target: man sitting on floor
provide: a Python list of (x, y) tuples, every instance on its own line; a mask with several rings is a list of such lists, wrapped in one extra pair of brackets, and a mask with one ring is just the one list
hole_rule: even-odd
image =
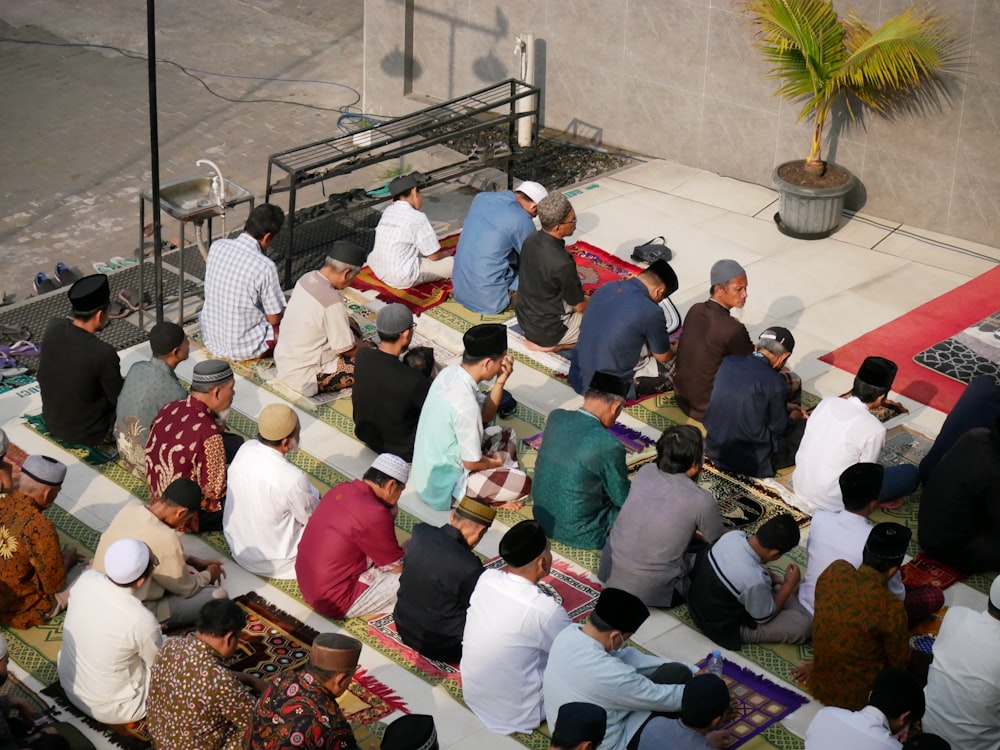
[(166, 640), (152, 667), (147, 706), (148, 727), (155, 747), (164, 750), (238, 750), (243, 747), (255, 703), (251, 688), (261, 693), (267, 685), (266, 681), (227, 669), (222, 662), (237, 653), (248, 615), (237, 603), (227, 600), (208, 602), (201, 608), (194, 632)]
[[(844, 509), (839, 486), (839, 478), (844, 469), (857, 462), (877, 462), (885, 442), (886, 428), (869, 410), (884, 403), (897, 371), (895, 363), (882, 357), (870, 356), (863, 361), (848, 397), (826, 397), (819, 403), (807, 421), (805, 432), (795, 459), (796, 468), (793, 477), (796, 504), (809, 514), (822, 510), (838, 511)], [(885, 469), (879, 502), (893, 501), (914, 491), (919, 483), (917, 466), (905, 462)]]
[(970, 574), (1000, 569), (1000, 416), (990, 429), (976, 428), (965, 434), (936, 466), (925, 488), (920, 501), (918, 533), (920, 544), (930, 556)]
[(784, 328), (775, 326), (761, 332), (753, 353), (748, 355), (729, 355), (724, 358), (716, 374), (710, 401), (703, 422), (707, 432), (706, 455), (722, 470), (755, 477), (772, 477), (777, 470), (793, 465), (796, 452), (806, 425), (806, 413), (789, 402), (788, 383), (780, 373), (793, 350), (795, 342), (791, 332)]
[(57, 658), (59, 681), (69, 700), (87, 716), (105, 724), (122, 724), (137, 721), (145, 716), (150, 671), (162, 641), (161, 628), (155, 617), (135, 595), (152, 573), (157, 561), (145, 544), (135, 539), (120, 539), (108, 548), (104, 560), (105, 573), (92, 569), (82, 574), (74, 587), (62, 628), (62, 645)]
[(682, 750), (709, 750), (725, 747), (725, 742), (730, 736), (729, 730), (719, 728), (730, 713), (731, 696), (725, 681), (719, 676), (712, 674), (697, 674), (684, 685), (680, 717), (654, 716), (641, 731), (637, 750), (660, 750), (667, 748)]
[(544, 704), (547, 715), (558, 714), (566, 703), (585, 702), (601, 706), (607, 710), (607, 731), (601, 750), (625, 750), (653, 712), (679, 711), (682, 706), (683, 686), (697, 670), (695, 666), (666, 660), (661, 657), (646, 654), (625, 644), (649, 616), (649, 610), (633, 594), (614, 588), (604, 588), (586, 625), (567, 626), (556, 638), (551, 649), (543, 681)]
[(462, 656), (462, 641), (470, 599), (483, 569), (482, 562), (472, 551), (488, 530), (496, 514), (495, 506), (465, 497), (452, 513), (450, 523), (438, 528), (422, 523), (415, 526), (405, 552), (396, 605), (393, 613), (398, 632), (404, 643), (429, 658), (457, 664)]
[[(866, 706), (857, 711), (831, 706), (819, 710), (806, 731), (805, 750), (899, 750), (902, 746), (899, 741), (905, 741), (912, 725), (921, 720), (925, 710), (925, 698), (920, 686), (913, 677), (903, 670), (891, 667), (881, 671), (874, 681)], [(971, 750), (973, 745), (955, 745), (965, 750)], [(996, 747), (993, 743), (982, 747)]]
[(900, 568), (912, 534), (907, 528), (895, 523), (886, 522), (875, 525), (870, 532), (861, 564), (858, 568), (846, 560), (835, 560), (820, 576), (816, 584), (813, 641), (815, 659), (812, 665), (806, 664), (794, 676), (807, 680), (812, 696), (826, 704), (856, 711), (864, 707), (876, 676), (887, 666), (905, 667), (909, 659), (907, 617), (903, 602), (888, 589), (888, 582)]
[(677, 276), (667, 262), (661, 259), (656, 261), (637, 276), (621, 281), (605, 283), (594, 294), (583, 319), (579, 341), (572, 353), (568, 381), (577, 393), (582, 393), (594, 372), (601, 371), (613, 374), (631, 383), (629, 397), (643, 396), (670, 389), (670, 379), (666, 366), (673, 354), (661, 303), (678, 288)]
[(394, 179), (387, 185), (393, 201), (384, 210), (376, 228), (374, 246), (367, 260), (373, 273), (386, 285), (399, 289), (406, 289), (420, 284), (451, 278), (454, 260), (450, 253), (442, 250), (430, 221), (422, 210), (423, 196), (416, 176), (412, 173)]
[(284, 319), (284, 333), (273, 352), (278, 379), (286, 385), (308, 397), (353, 386), (355, 357), (359, 349), (365, 345), (360, 336), (360, 329), (350, 317), (341, 290), (347, 287), (365, 262), (365, 251), (353, 242), (339, 240), (334, 243), (322, 267), (301, 277), (293, 290)]
[(148, 334), (153, 358), (134, 363), (129, 370), (117, 402), (116, 420), (114, 429), (120, 458), (128, 468), (142, 478), (145, 473), (145, 446), (148, 439), (150, 426), (162, 407), (168, 403), (186, 398), (188, 393), (180, 383), (175, 372), (176, 367), (189, 357), (189, 342), (183, 329), (177, 324), (164, 321), (153, 326)]
[(945, 615), (933, 647), (933, 660), (930, 665), (926, 690), (928, 711), (923, 723), (924, 730), (938, 734), (950, 742), (954, 748), (965, 750), (988, 750), (1000, 746), (1000, 713), (996, 710), (1000, 702), (1000, 588), (1000, 575), (991, 584), (986, 610), (981, 612), (959, 606), (952, 606)]
[(23, 629), (39, 625), (65, 608), (67, 574), (83, 572), (77, 552), (73, 547), (60, 548), (56, 525), (42, 512), (53, 505), (60, 491), (67, 472), (66, 465), (46, 456), (32, 455), (24, 460), (17, 488), (0, 498), (0, 623), (8, 627)]
[(678, 346), (674, 382), (676, 401), (684, 413), (697, 420), (702, 420), (708, 407), (717, 371), (724, 357), (731, 355), (750, 355), (753, 351), (753, 344), (744, 325), (730, 314), (733, 308), (743, 308), (746, 302), (748, 282), (746, 272), (738, 262), (724, 258), (713, 265), (710, 272), (710, 299), (693, 305), (685, 317)]
[(607, 712), (604, 708), (590, 703), (572, 702), (563, 705), (559, 710), (556, 722), (552, 727), (551, 750), (596, 750), (605, 739), (607, 728)]
[(119, 511), (101, 537), (93, 561), (93, 569), (106, 573), (105, 560), (109, 547), (120, 539), (129, 538), (138, 540), (147, 545), (158, 562), (152, 574), (136, 593), (136, 597), (152, 612), (166, 630), (194, 624), (203, 605), (212, 600), (227, 597), (227, 592), (219, 585), (225, 573), (221, 560), (206, 560), (186, 555), (177, 530), (188, 526), (201, 508), (202, 494), (197, 484), (190, 479), (180, 478), (169, 485), (161, 496), (152, 496), (148, 506), (140, 500), (132, 499)]
[(333, 633), (320, 633), (313, 641), (307, 665), (295, 671), (282, 673), (266, 689), (254, 709), (250, 728), (243, 746), (248, 750), (271, 750), (296, 746), (349, 750), (357, 747), (353, 732), (337, 699), (348, 690), (356, 672), (362, 649), (361, 642), (347, 636)]
[(487, 569), (478, 580), (470, 602), (464, 632), (461, 667), (464, 701), (490, 731), (504, 734), (533, 732), (546, 718), (542, 697), (542, 679), (552, 642), (561, 631), (572, 624), (570, 618), (557, 600), (537, 586), (538, 582), (550, 574), (552, 563), (551, 546), (537, 521), (525, 520), (512, 527), (500, 540), (499, 551), (507, 566), (507, 570)]
[(234, 239), (222, 238), (212, 243), (206, 265), (204, 289), (204, 303), (199, 319), (205, 347), (217, 357), (234, 360), (252, 359), (269, 355), (273, 352), (285, 307), (285, 300), (275, 263), (265, 254), (284, 224), (285, 216), (282, 208), (271, 204), (260, 204), (251, 211), (242, 233)]
[(640, 468), (632, 481), (628, 496), (615, 522), (601, 556), (599, 578), (608, 586), (632, 592), (648, 606), (671, 607), (683, 603), (689, 586), (688, 577), (698, 550), (720, 538), (725, 530), (721, 513), (714, 496), (697, 484), (703, 461), (703, 440), (700, 431), (690, 424), (667, 428), (656, 443), (657, 460)]
[(921, 482), (926, 485), (939, 461), (944, 457), (961, 437), (974, 428), (991, 428), (1000, 416), (1000, 383), (991, 375), (983, 374), (972, 379), (948, 414), (930, 449), (921, 461), (918, 468)]
[(118, 354), (113, 346), (99, 339), (96, 334), (109, 324), (110, 289), (107, 275), (95, 274), (80, 279), (69, 289), (68, 298), (73, 310), (73, 319), (55, 318), (49, 324), (43, 338), (37, 376), (42, 402), (42, 413), (47, 428), (56, 438), (70, 444), (96, 445), (111, 442), (117, 401), (123, 385)]
[[(498, 410), (505, 385), (513, 370), (513, 359), (507, 352), (507, 328), (499, 324), (481, 324), (472, 327), (463, 336), (464, 351), (461, 363), (447, 367), (433, 381), (420, 416), (414, 445), (412, 483), (422, 500), (436, 510), (447, 510), (465, 496), (515, 510), (521, 507), (520, 499), (530, 491), (531, 479), (517, 464), (517, 437), (512, 429), (498, 426), (483, 427), (492, 422)], [(488, 394), (481, 392), (477, 385), (496, 378)]]
[(412, 461), (415, 436), (421, 411), (431, 384), (429, 377), (400, 361), (400, 357), (410, 346), (415, 325), (411, 311), (402, 303), (390, 303), (379, 309), (376, 315), (376, 327), (380, 341), (377, 349), (363, 348), (358, 352), (355, 368), (355, 383), (352, 393), (353, 415), (356, 437), (375, 452), (398, 455), (408, 462)]
[(524, 181), (514, 191), (482, 192), (476, 195), (465, 218), (455, 253), (453, 275), (453, 295), (458, 302), (472, 311), (487, 315), (496, 315), (508, 308), (511, 293), (518, 290), (519, 256), (524, 240), (536, 230), (532, 218), (538, 215), (537, 204), (549, 194), (538, 182)]
[(575, 233), (577, 220), (572, 205), (562, 193), (550, 193), (538, 203), (538, 216), (542, 228), (525, 239), (521, 250), (518, 294), (515, 303), (516, 314), (529, 349), (553, 352), (572, 348), (578, 340), (583, 312), (587, 307), (588, 299), (583, 290), (576, 264), (565, 248), (565, 238)]
[[(846, 560), (856, 567), (862, 564), (864, 550), (873, 524), (867, 519), (878, 507), (878, 494), (882, 485), (884, 466), (872, 463), (857, 463), (845, 469), (839, 480), (845, 510), (836, 512), (820, 511), (813, 516), (807, 542), (808, 559), (805, 576), (799, 590), (799, 600), (810, 613), (814, 612), (816, 584), (821, 574), (836, 560)], [(935, 586), (905, 587), (898, 572), (888, 581), (888, 587), (894, 596), (904, 601), (910, 625), (914, 625), (930, 616), (944, 605), (944, 595), (940, 588)]]
[(360, 480), (334, 486), (326, 493), (307, 524), (300, 543), (296, 566), (299, 587), (307, 603), (321, 614), (338, 619), (390, 612), (396, 603), (403, 552), (396, 538), (394, 522), (398, 502), (407, 482), (409, 470), (402, 458), (389, 454), (380, 454)]
[(604, 544), (630, 489), (625, 448), (608, 430), (621, 413), (629, 383), (607, 373), (597, 372), (593, 376), (585, 394), (582, 408), (575, 411), (556, 409), (549, 415), (535, 468), (532, 494), (535, 517), (550, 538), (573, 547), (599, 550)]
[(227, 497), (223, 513), (223, 529), (234, 559), (243, 568), (258, 575), (281, 579), (294, 579), (297, 549), (307, 522), (319, 503), (319, 493), (302, 470), (288, 460), (288, 454), (299, 447), (300, 425), (296, 412), (285, 404), (270, 404), (262, 409), (258, 418), (258, 439), (245, 442), (232, 462), (228, 474)]
[(688, 600), (692, 618), (700, 630), (724, 648), (738, 650), (743, 643), (803, 643), (809, 639), (813, 620), (795, 595), (801, 575), (798, 565), (789, 562), (783, 577), (766, 567), (796, 546), (800, 537), (798, 525), (790, 514), (781, 514), (767, 521), (752, 536), (736, 530), (726, 533), (710, 548), (700, 553), (692, 572)]
[(202, 509), (192, 530), (213, 531), (222, 529), (222, 506), (226, 496), (227, 468), (243, 440), (240, 436), (224, 432), (225, 418), (232, 404), (235, 385), (233, 372), (227, 363), (219, 360), (206, 360), (195, 365), (192, 377), (191, 391), (187, 398), (169, 403), (163, 407), (151, 425), (146, 448), (146, 480), (152, 496), (161, 495), (175, 479), (182, 477), (198, 482), (203, 494)]
[(439, 750), (438, 737), (433, 717), (429, 715), (417, 714), (406, 714), (395, 720), (387, 726), (379, 750)]

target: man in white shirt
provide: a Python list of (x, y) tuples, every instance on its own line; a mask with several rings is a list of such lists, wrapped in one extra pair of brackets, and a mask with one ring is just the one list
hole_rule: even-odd
[[(884, 403), (898, 368), (888, 359), (872, 356), (866, 358), (859, 369), (849, 397), (825, 397), (809, 417), (801, 443), (795, 457), (795, 471), (793, 475), (794, 501), (799, 508), (810, 514), (820, 510), (838, 511), (844, 509), (838, 479), (845, 468), (859, 462), (876, 462), (884, 445), (886, 429), (869, 410)], [(907, 463), (886, 468), (879, 496), (880, 503), (896, 500), (910, 494), (916, 489), (919, 479), (917, 467)]]
[(293, 389), (309, 397), (350, 387), (354, 382), (354, 358), (359, 347), (363, 345), (358, 327), (351, 319), (340, 291), (348, 286), (365, 262), (365, 251), (353, 242), (339, 240), (333, 244), (323, 266), (302, 276), (295, 286), (283, 318), (282, 334), (274, 350), (274, 358), (278, 379)]
[(938, 734), (960, 750), (994, 750), (1000, 746), (1000, 610), (1000, 576), (992, 582), (986, 612), (976, 612), (966, 607), (952, 606), (947, 613), (933, 647), (933, 656), (925, 692), (928, 710), (923, 722), (924, 730)]
[(74, 586), (63, 626), (62, 645), (57, 658), (59, 681), (69, 700), (88, 716), (106, 724), (121, 724), (139, 720), (145, 716), (151, 668), (162, 641), (161, 630), (156, 618), (137, 598), (136, 592), (150, 576), (158, 561), (145, 544), (133, 539), (122, 539), (109, 546), (104, 560), (105, 574), (93, 569), (84, 573)]
[[(856, 567), (861, 566), (864, 549), (873, 525), (868, 519), (878, 506), (878, 496), (883, 480), (884, 467), (878, 464), (864, 462), (850, 465), (840, 476), (839, 483), (845, 509), (837, 512), (819, 511), (812, 517), (807, 544), (807, 568), (797, 596), (803, 607), (814, 615), (815, 583), (831, 563), (839, 559), (846, 560)], [(931, 586), (906, 588), (898, 571), (888, 582), (888, 589), (905, 604), (911, 627), (940, 609), (944, 604), (944, 596), (940, 588)]]
[(440, 245), (428, 218), (422, 211), (423, 199), (416, 176), (412, 173), (395, 178), (388, 187), (393, 202), (384, 210), (376, 230), (374, 246), (368, 260), (372, 272), (387, 285), (402, 289), (428, 282), (451, 278), (454, 259), (449, 253), (440, 250)]
[(287, 454), (299, 446), (300, 426), (296, 412), (285, 404), (270, 404), (262, 410), (258, 419), (258, 439), (244, 442), (229, 468), (226, 502), (224, 508), (223, 529), (234, 559), (241, 567), (256, 574), (279, 579), (294, 579), (297, 549), (307, 522), (319, 503), (319, 493), (302, 471), (287, 460)]
[[(825, 707), (817, 713), (807, 730), (805, 738), (805, 750), (899, 750), (907, 738), (911, 724), (920, 720), (924, 714), (925, 702), (919, 684), (906, 671), (889, 666), (879, 674), (874, 683), (867, 705), (857, 712), (835, 707)], [(970, 746), (956, 745), (964, 750)]]
[(502, 734), (530, 733), (546, 719), (542, 699), (542, 677), (552, 643), (559, 632), (571, 625), (571, 620), (556, 599), (538, 586), (538, 582), (550, 574), (552, 562), (551, 546), (537, 521), (527, 520), (514, 525), (501, 539), (499, 550), (508, 570), (488, 569), (480, 576), (470, 601), (464, 632), (461, 666), (464, 700), (489, 730)]

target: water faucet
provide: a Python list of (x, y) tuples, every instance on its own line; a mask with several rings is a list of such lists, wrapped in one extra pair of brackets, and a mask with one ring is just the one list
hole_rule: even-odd
[(216, 175), (212, 180), (212, 190), (216, 201), (220, 207), (224, 207), (225, 199), (225, 181), (219, 167), (212, 161), (205, 159), (196, 160), (196, 166), (204, 165), (208, 165), (215, 171)]

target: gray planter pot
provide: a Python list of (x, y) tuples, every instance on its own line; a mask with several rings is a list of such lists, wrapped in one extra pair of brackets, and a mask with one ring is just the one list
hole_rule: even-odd
[(773, 180), (779, 191), (779, 211), (774, 218), (779, 230), (786, 235), (801, 239), (820, 239), (829, 236), (837, 228), (846, 196), (855, 187), (856, 179), (846, 168), (841, 167), (848, 175), (849, 179), (844, 185), (827, 188), (802, 186), (787, 181), (779, 176), (779, 170), (787, 164), (792, 164), (797, 162), (787, 162), (778, 166), (773, 173)]

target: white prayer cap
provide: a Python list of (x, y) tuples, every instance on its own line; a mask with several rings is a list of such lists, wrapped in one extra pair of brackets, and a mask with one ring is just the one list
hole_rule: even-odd
[(532, 181), (523, 181), (515, 189), (516, 192), (522, 193), (537, 204), (548, 195), (548, 191), (539, 183)]
[(405, 460), (398, 456), (388, 453), (382, 453), (371, 463), (371, 468), (376, 469), (380, 471), (387, 476), (396, 480), (402, 484), (407, 482), (409, 475), (409, 467)]
[(114, 582), (120, 585), (128, 585), (139, 579), (145, 571), (150, 561), (150, 551), (146, 544), (140, 541), (132, 539), (121, 539), (110, 545), (105, 554), (104, 565), (106, 575)]

